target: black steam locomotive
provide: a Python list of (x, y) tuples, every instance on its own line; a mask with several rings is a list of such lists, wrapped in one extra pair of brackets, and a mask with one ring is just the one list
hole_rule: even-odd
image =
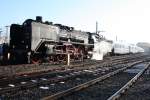
[(11, 63), (15, 64), (22, 63), (31, 63), (50, 62), (65, 62), (67, 58), (66, 55), (69, 54), (72, 61), (73, 60), (81, 60), (81, 59), (90, 57), (89, 53), (87, 52), (92, 51), (93, 47), (94, 41), (92, 38), (92, 34), (88, 32), (84, 32), (75, 30), (74, 29), (73, 27), (70, 27), (59, 24), (54, 24), (51, 22), (47, 22), (49, 21), (44, 22), (42, 21), (42, 17), (38, 16), (37, 15), (36, 20), (28, 19), (21, 25), (16, 24), (12, 24), (10, 28), (10, 42), (8, 48), (8, 55), (7, 53), (8, 62)]

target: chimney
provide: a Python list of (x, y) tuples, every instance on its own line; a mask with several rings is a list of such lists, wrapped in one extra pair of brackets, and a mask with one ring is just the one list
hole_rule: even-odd
[(36, 16), (36, 21), (38, 22), (42, 22), (42, 16)]

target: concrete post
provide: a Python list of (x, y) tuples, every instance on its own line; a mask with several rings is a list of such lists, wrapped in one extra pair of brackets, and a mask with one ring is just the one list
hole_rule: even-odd
[(67, 56), (67, 66), (70, 66), (70, 53), (68, 53)]

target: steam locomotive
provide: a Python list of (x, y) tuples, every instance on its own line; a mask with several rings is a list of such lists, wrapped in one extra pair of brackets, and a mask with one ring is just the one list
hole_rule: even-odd
[[(96, 60), (102, 60), (104, 56), (110, 53), (126, 54), (124, 45), (122, 46), (118, 44), (111, 42), (113, 41), (107, 40), (102, 36), (96, 33), (87, 32), (75, 30), (73, 27), (69, 27), (61, 24), (54, 24), (51, 22), (45, 21), (47, 22), (43, 22), (41, 16), (36, 16), (36, 20), (30, 19), (25, 20), (22, 25), (16, 24), (12, 24), (10, 27), (10, 37), (9, 46), (8, 44), (4, 44), (0, 46), (0, 63), (3, 64), (13, 64), (32, 63), (36, 63), (47, 62), (51, 63), (55, 62), (59, 62), (65, 63), (69, 57), (71, 61), (79, 60), (88, 59), (88, 58)], [(125, 46), (127, 47), (129, 52), (133, 52), (133, 46)], [(138, 49), (134, 49), (134, 51), (136, 50)]]
[(42, 21), (42, 17), (38, 16), (37, 15), (36, 20), (31, 19), (27, 19), (22, 25), (14, 24), (11, 25), (10, 30), (10, 40), (8, 53), (7, 57), (9, 62), (14, 63), (37, 63), (46, 61), (51, 62), (57, 62), (57, 61), (61, 62), (65, 62), (67, 58), (66, 55), (70, 54), (70, 59), (73, 60), (80, 60), (93, 57), (92, 56), (90, 52), (94, 51), (93, 50), (95, 42), (99, 42), (105, 39), (95, 33), (86, 32), (74, 30), (74, 28), (59, 24), (54, 24), (51, 22), (47, 22), (49, 21), (44, 22)]

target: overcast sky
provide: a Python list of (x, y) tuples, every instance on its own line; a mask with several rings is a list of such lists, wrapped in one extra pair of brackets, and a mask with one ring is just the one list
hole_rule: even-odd
[(44, 21), (45, 20), (51, 21), (55, 23), (59, 23), (75, 27), (75, 29), (94, 32), (95, 30), (95, 24), (97, 20), (99, 24), (99, 30), (104, 31), (106, 31), (101, 33), (102, 34), (111, 39), (115, 39), (116, 35), (119, 41), (120, 40), (126, 41), (131, 43), (135, 43), (139, 41), (142, 42), (150, 42), (149, 36), (150, 32), (150, 0), (52, 0), (5, 0), (1, 0), (0, 7), (1, 16), (0, 17), (0, 27), (5, 27), (3, 26), (9, 25), (13, 23), (17, 23), (21, 24), (25, 19), (30, 18), (35, 19), (36, 16), (42, 16)]

